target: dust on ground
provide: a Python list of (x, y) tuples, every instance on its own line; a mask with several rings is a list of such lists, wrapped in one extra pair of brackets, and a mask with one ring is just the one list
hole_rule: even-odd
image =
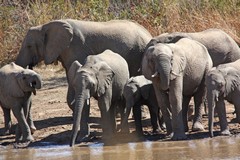
[[(72, 125), (73, 121), (72, 116), (72, 112), (69, 108), (66, 102), (67, 86), (67, 82), (66, 78), (65, 71), (60, 65), (56, 66), (51, 65), (47, 66), (42, 65), (33, 69), (42, 76), (43, 81), (43, 85), (42, 89), (38, 90), (36, 96), (33, 96), (32, 114), (34, 122), (37, 129), (33, 135), (35, 141), (29, 145), (31, 146), (45, 144), (69, 144), (70, 140)], [(95, 99), (91, 99), (90, 120), (90, 129), (92, 138), (89, 143), (101, 141), (101, 136), (102, 132), (100, 124), (100, 112)], [(164, 140), (164, 133), (157, 135), (151, 135), (151, 129), (149, 115), (146, 110), (143, 121), (144, 131), (145, 136), (143, 137), (148, 140), (157, 140), (159, 141)], [(134, 131), (135, 129), (133, 120), (130, 115), (129, 119), (130, 133), (128, 136), (119, 134), (117, 134), (118, 138), (115, 138), (121, 143), (140, 141), (136, 137)], [(191, 128), (188, 135), (188, 139), (195, 139), (208, 138), (208, 125), (207, 116), (203, 115), (203, 122), (205, 131), (201, 132), (191, 132)], [(233, 135), (240, 133), (239, 127), (239, 123), (231, 123), (231, 120), (236, 116), (231, 113), (234, 111), (233, 106), (227, 103), (227, 117), (229, 122), (229, 126)], [(0, 136), (0, 145), (8, 146), (12, 146), (15, 139), (15, 134), (4, 136)], [(4, 123), (3, 113), (0, 108), (0, 133), (3, 133)], [(219, 127), (218, 123), (215, 123), (215, 130), (219, 131)], [(16, 124), (16, 120), (12, 113), (12, 118), (13, 124)], [(116, 123), (120, 124), (120, 119), (118, 118)], [(190, 129), (193, 123), (189, 122), (189, 127)], [(215, 122), (219, 122), (218, 121), (218, 118), (215, 118)]]

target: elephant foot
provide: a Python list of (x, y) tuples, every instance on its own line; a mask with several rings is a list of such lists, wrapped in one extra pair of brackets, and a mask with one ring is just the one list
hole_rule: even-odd
[(174, 133), (172, 138), (171, 139), (175, 141), (180, 140), (186, 140), (187, 138), (186, 134), (184, 133)]
[(195, 122), (192, 127), (192, 131), (195, 132), (200, 131), (204, 131), (205, 130), (203, 126), (200, 122)]
[(160, 129), (156, 128), (158, 129), (153, 129), (152, 131), (152, 135), (156, 135), (162, 133)]
[(91, 139), (92, 138), (88, 135), (84, 135), (86, 136), (80, 136), (82, 137), (79, 136), (76, 141), (79, 143), (85, 142), (89, 142)]
[(33, 133), (37, 130), (35, 126), (31, 126), (30, 128), (31, 134), (35, 134)]
[(231, 134), (229, 130), (230, 129), (226, 129), (222, 131), (221, 130), (220, 135), (225, 136), (230, 136)]
[(169, 133), (167, 133), (166, 136), (166, 138), (170, 138), (170, 140), (173, 136), (173, 132)]
[(166, 129), (166, 124), (164, 123), (163, 122), (160, 126), (160, 127), (164, 132)]
[(21, 137), (16, 139), (17, 144), (18, 143), (22, 143), (33, 142), (34, 140), (33, 136), (31, 135), (27, 136), (26, 138), (23, 138), (21, 135)]

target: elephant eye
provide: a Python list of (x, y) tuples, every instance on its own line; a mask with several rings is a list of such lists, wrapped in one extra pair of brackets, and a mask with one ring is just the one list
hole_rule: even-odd
[(25, 80), (26, 78), (24, 75), (22, 79)]
[(31, 45), (27, 45), (27, 48), (30, 49), (31, 49), (32, 46)]

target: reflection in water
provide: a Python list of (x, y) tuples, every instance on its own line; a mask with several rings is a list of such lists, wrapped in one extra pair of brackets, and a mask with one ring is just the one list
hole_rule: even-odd
[(103, 143), (97, 143), (85, 146), (76, 146), (73, 148), (71, 148), (67, 145), (49, 145), (45, 146), (33, 147), (26, 149), (11, 149), (4, 147), (0, 147), (0, 159), (22, 159), (26, 160), (39, 159), (67, 159), (96, 160), (96, 159), (100, 160), (105, 159), (113, 160), (138, 159), (201, 159), (236, 159), (240, 158), (240, 138), (235, 136), (236, 137), (216, 137), (212, 139), (210, 138), (196, 140), (182, 141), (148, 141), (136, 143), (127, 143), (114, 146), (104, 146)]

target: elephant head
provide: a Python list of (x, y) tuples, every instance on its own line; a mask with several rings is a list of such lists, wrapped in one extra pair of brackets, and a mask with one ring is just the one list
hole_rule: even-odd
[[(80, 125), (80, 122), (84, 106), (84, 105), (88, 105), (90, 104), (86, 104), (86, 100), (90, 98), (92, 96), (96, 97), (100, 97), (104, 95), (107, 89), (111, 86), (112, 80), (114, 76), (114, 73), (111, 68), (107, 63), (102, 61), (98, 62), (94, 62), (90, 64), (86, 63), (82, 68), (78, 61), (74, 61), (71, 66), (68, 72), (69, 81), (69, 85), (70, 85), (74, 88), (75, 92), (75, 101), (74, 116), (74, 120), (71, 139), (70, 146), (74, 146), (75, 142)], [(90, 55), (87, 60), (92, 59)]]
[(46, 24), (35, 27), (31, 27), (28, 31), (24, 39), (19, 53), (16, 60), (16, 64), (17, 64), (25, 68), (25, 67), (29, 66), (29, 68), (31, 68), (43, 60), (45, 64), (50, 64), (57, 60), (57, 59), (65, 50), (69, 48), (71, 42), (73, 37), (73, 30), (70, 24), (63, 20), (57, 20)]
[(142, 76), (136, 76), (138, 77), (133, 77), (129, 79), (127, 83), (124, 87), (123, 95), (125, 99), (126, 103), (126, 106), (124, 112), (124, 116), (122, 121), (123, 125), (122, 128), (123, 132), (128, 132), (127, 129), (128, 129), (127, 125), (127, 121), (131, 110), (135, 105), (141, 105), (141, 104), (143, 100), (147, 100), (149, 97), (150, 84), (153, 83)]
[(175, 43), (181, 39), (183, 38), (187, 38), (191, 39), (190, 35), (189, 37), (187, 33), (179, 32), (175, 32), (173, 33), (165, 33), (158, 35), (160, 36), (153, 37), (149, 43), (148, 43), (146, 48), (151, 47), (149, 46), (153, 46), (158, 43)]
[(207, 95), (208, 104), (209, 116), (209, 128), (210, 136), (213, 137), (213, 129), (214, 111), (216, 104), (220, 101), (222, 101), (232, 92), (240, 85), (240, 72), (235, 69), (231, 67), (218, 68), (214, 67), (208, 73), (206, 77)]
[(33, 71), (29, 69), (24, 69), (21, 67), (13, 63), (10, 64), (12, 70), (15, 70), (11, 76), (9, 76), (7, 81), (5, 82), (8, 83), (12, 82), (6, 86), (10, 87), (6, 90), (14, 97), (24, 97), (26, 91), (27, 92), (33, 92), (34, 96), (36, 93), (36, 89), (40, 89), (42, 86), (42, 81), (40, 75)]
[[(153, 80), (157, 78), (160, 80), (160, 89), (162, 90), (166, 90), (169, 88), (170, 80), (172, 80), (179, 76), (183, 71), (186, 62), (185, 58), (182, 53), (181, 49), (177, 48), (177, 46), (160, 43), (157, 44), (148, 48), (145, 53), (144, 56), (142, 64), (143, 73), (146, 78), (150, 80)], [(175, 55), (176, 51), (177, 52), (181, 53)]]

